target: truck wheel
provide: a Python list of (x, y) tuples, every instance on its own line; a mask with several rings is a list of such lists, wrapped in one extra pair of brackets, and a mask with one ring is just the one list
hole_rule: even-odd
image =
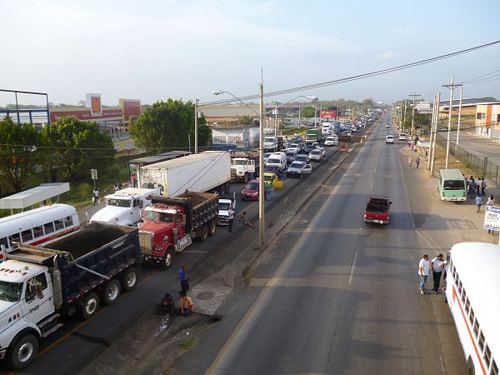
[(106, 305), (110, 305), (115, 303), (119, 298), (121, 293), (121, 286), (118, 280), (114, 279), (113, 279), (109, 281), (108, 281), (104, 289), (103, 298), (103, 300)]
[(100, 301), (98, 296), (97, 294), (92, 292), (92, 293), (87, 294), (84, 299), (82, 305), (82, 315), (85, 320), (89, 319), (95, 315), (99, 309), (100, 305)]
[(215, 235), (217, 226), (217, 219), (212, 219), (209, 224), (209, 227), (208, 236), (212, 237), (211, 236)]
[(199, 241), (202, 242), (206, 241), (206, 240), (208, 236), (209, 230), (207, 225), (203, 225), (201, 229), (200, 230), (201, 233), (200, 234)]
[(39, 344), (38, 340), (36, 336), (32, 334), (27, 334), (19, 339), (12, 348), (7, 352), (9, 366), (14, 369), (20, 370), (26, 367), (33, 361), (36, 356), (38, 352)]
[(132, 267), (125, 271), (122, 277), (122, 290), (125, 291), (129, 291), (133, 289), (136, 286), (138, 278), (138, 273), (136, 268)]
[(172, 261), (173, 258), (171, 249), (168, 249), (165, 254), (162, 260), (161, 266), (164, 270), (168, 269), (171, 265)]

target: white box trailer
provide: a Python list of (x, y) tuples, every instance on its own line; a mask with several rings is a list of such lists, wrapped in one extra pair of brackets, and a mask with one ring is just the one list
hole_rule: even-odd
[(197, 192), (215, 191), (222, 193), (229, 191), (229, 185), (231, 178), (230, 170), (231, 165), (229, 152), (211, 151), (204, 152), (141, 167), (138, 173), (138, 178), (139, 186), (143, 188), (160, 188), (162, 196), (174, 197), (183, 193), (187, 190)]

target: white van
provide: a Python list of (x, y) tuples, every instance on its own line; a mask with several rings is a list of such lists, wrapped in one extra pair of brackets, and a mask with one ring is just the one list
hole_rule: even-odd
[(287, 165), (287, 157), (286, 153), (282, 152), (278, 152), (270, 155), (266, 163), (267, 166), (277, 166), (281, 171), (285, 170)]
[(326, 146), (338, 146), (338, 138), (335, 134), (335, 136), (328, 136), (325, 141), (324, 144)]

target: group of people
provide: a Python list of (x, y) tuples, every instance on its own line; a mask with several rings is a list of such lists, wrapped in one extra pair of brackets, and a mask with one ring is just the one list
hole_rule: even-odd
[(443, 254), (439, 254), (434, 258), (430, 261), (428, 255), (424, 254), (419, 263), (418, 270), (418, 274), (420, 278), (419, 285), (420, 293), (424, 296), (426, 289), (426, 283), (432, 269), (433, 281), (433, 290), (437, 295), (440, 291), (441, 278), (445, 279), (446, 277), (447, 266), (448, 262), (444, 259)]
[(487, 185), (486, 181), (484, 177), (479, 177), (476, 181), (473, 176), (469, 176), (471, 177), (466, 179), (467, 191), (470, 197), (474, 198), (478, 196), (485, 196), (485, 192)]
[(177, 315), (184, 316), (189, 316), (193, 312), (194, 304), (191, 298), (187, 294), (189, 287), (189, 283), (186, 268), (184, 264), (182, 264), (178, 272), (181, 289), (179, 292), (180, 299), (179, 302), (179, 308), (177, 308), (174, 300), (171, 294), (167, 292), (164, 296), (161, 302), (160, 306), (162, 314), (169, 314), (173, 316)]

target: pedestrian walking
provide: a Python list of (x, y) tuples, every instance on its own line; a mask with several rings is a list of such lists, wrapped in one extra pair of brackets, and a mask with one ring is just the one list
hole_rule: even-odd
[(485, 196), (485, 191), (487, 184), (484, 177), (483, 177), (481, 181), (481, 195), (484, 196)]
[(410, 153), (408, 160), (409, 169), (410, 168), (412, 168), (413, 158), (412, 160), (412, 156)]
[[(490, 195), (487, 200), (486, 205), (489, 206), (494, 206), (495, 202), (494, 201), (494, 196), (492, 195)], [(490, 229), (488, 229), (488, 234), (494, 234), (494, 230)]]
[(473, 197), (474, 199), (475, 185), (475, 181), (473, 176), (470, 177), (469, 186), (469, 193), (472, 199)]
[(430, 272), (430, 265), (429, 258), (427, 254), (424, 254), (419, 263), (418, 274), (420, 277), (419, 286), (421, 295), (425, 295), (425, 290), (426, 282)]
[(482, 177), (480, 177), (476, 182), (475, 186), (476, 190), (476, 192), (475, 192), (477, 196), (481, 196), (481, 191)]
[(232, 233), (233, 224), (234, 220), (234, 210), (231, 206), (228, 211), (229, 216), (228, 225), (229, 233)]
[(420, 162), (420, 157), (418, 154), (416, 157), (415, 163), (416, 161), (416, 167), (418, 170)]
[(254, 224), (251, 223), (248, 219), (246, 213), (246, 211), (243, 211), (240, 216), (239, 219), (239, 221), (243, 223), (245, 225), (251, 228), (255, 228)]
[(92, 192), (92, 205), (94, 206), (98, 203), (99, 195), (99, 191), (96, 189), (95, 188)]
[(481, 206), (483, 202), (482, 197), (479, 195), (477, 195), (474, 201), (475, 201), (476, 207), (477, 207), (477, 211), (475, 212), (479, 213), (480, 211)]
[(182, 264), (178, 271), (180, 284), (181, 288), (181, 292), (182, 292), (186, 293), (189, 289), (189, 283), (185, 266), (186, 265)]
[(431, 264), (432, 262), (433, 278), (433, 289), (436, 294), (439, 293), (439, 290), (442, 273), (444, 269), (444, 258), (442, 254), (440, 254), (433, 259), (432, 258)]

